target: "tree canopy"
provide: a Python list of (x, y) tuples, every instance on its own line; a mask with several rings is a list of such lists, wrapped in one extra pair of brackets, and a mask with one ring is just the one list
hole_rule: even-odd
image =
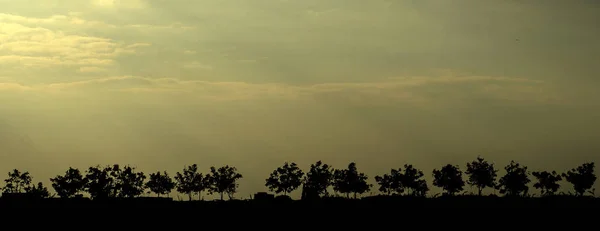
[(333, 179), (333, 187), (334, 191), (344, 194), (348, 197), (351, 193), (356, 200), (357, 195), (365, 193), (369, 191), (372, 185), (367, 182), (368, 178), (366, 174), (357, 171), (356, 163), (351, 162), (346, 169), (338, 169), (334, 170)]
[[(239, 189), (239, 182), (243, 177), (234, 166), (209, 167), (209, 172), (201, 173), (197, 164), (186, 166), (171, 179), (167, 171), (159, 171), (146, 175), (134, 167), (115, 165), (93, 166), (83, 172), (76, 168), (69, 167), (63, 174), (50, 178), (52, 188), (56, 193), (52, 195), (42, 182), (33, 183), (33, 178), (29, 172), (15, 169), (9, 172), (2, 188), (2, 194), (26, 194), (32, 198), (44, 198), (56, 196), (67, 199), (87, 195), (93, 200), (116, 198), (134, 198), (143, 196), (146, 192), (153, 193), (158, 197), (169, 194), (175, 189), (180, 193), (188, 195), (190, 201), (196, 194), (199, 200), (203, 200), (202, 193), (217, 194), (222, 201), (226, 195), (232, 200)], [(468, 184), (475, 187), (475, 194), (481, 196), (484, 188), (498, 189), (500, 194), (507, 196), (529, 196), (530, 174), (534, 177), (533, 187), (541, 192), (541, 196), (550, 196), (558, 194), (561, 187), (560, 182), (564, 180), (572, 185), (575, 195), (582, 196), (589, 194), (594, 195), (594, 186), (596, 179), (594, 162), (588, 162), (561, 174), (556, 171), (539, 171), (529, 172), (527, 167), (513, 160), (505, 166), (503, 175), (496, 181), (498, 171), (491, 163), (480, 157), (466, 164), (467, 181), (463, 180), (463, 173), (458, 165), (447, 164), (432, 171), (433, 185), (442, 189), (445, 195), (454, 196), (458, 193), (465, 191), (464, 186)], [(341, 194), (348, 198), (352, 195), (355, 198), (370, 191), (372, 185), (367, 174), (359, 171), (355, 162), (350, 162), (346, 168), (336, 169), (329, 165), (317, 160), (306, 173), (294, 162), (286, 162), (271, 172), (265, 182), (265, 186), (270, 191), (286, 196), (302, 186), (303, 198), (329, 197), (328, 188), (332, 188), (336, 195)], [(392, 168), (388, 173), (374, 177), (379, 192), (385, 195), (404, 195), (425, 197), (430, 190), (423, 172), (410, 164), (405, 164), (400, 168)]]
[(302, 179), (305, 173), (300, 169), (296, 163), (291, 163), (285, 162), (283, 166), (279, 167), (272, 172), (266, 180), (265, 186), (269, 188), (270, 191), (277, 193), (282, 193), (286, 195), (297, 189), (302, 183)]
[(441, 188), (449, 195), (454, 195), (462, 191), (465, 183), (462, 177), (462, 172), (459, 167), (454, 165), (449, 164), (442, 167), (441, 170), (434, 169), (433, 172), (434, 182), (433, 180), (433, 185)]

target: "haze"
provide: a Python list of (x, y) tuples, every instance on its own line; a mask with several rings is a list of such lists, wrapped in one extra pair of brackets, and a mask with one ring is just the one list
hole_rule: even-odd
[(14, 168), (31, 172), (35, 180), (49, 185), (48, 178), (62, 173), (70, 166), (84, 169), (95, 164), (131, 164), (146, 172), (167, 170), (172, 174), (196, 162), (205, 173), (210, 166), (233, 165), (242, 173), (238, 197), (265, 190), (264, 180), (272, 170), (287, 161), (297, 162), (304, 170), (319, 159), (340, 169), (352, 161), (372, 178), (409, 162), (424, 171), (429, 182), (432, 170), (448, 163), (463, 165), (480, 155), (502, 167), (514, 159), (534, 170), (567, 170), (587, 161), (600, 161), (600, 109), (598, 87), (600, 83), (600, 2), (592, 0), (532, 0), (528, 1), (436, 0), (197, 0), (0, 0), (0, 175)]

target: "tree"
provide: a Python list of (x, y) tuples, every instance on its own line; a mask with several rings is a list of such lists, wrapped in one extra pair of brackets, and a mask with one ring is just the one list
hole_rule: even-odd
[(419, 180), (417, 183), (416, 187), (413, 191), (413, 194), (414, 196), (425, 197), (427, 193), (429, 190), (429, 188), (425, 180)]
[(129, 166), (125, 166), (122, 170), (117, 167), (116, 169), (113, 169), (115, 174), (114, 177), (116, 181), (117, 195), (119, 197), (128, 198), (132, 198), (140, 195), (144, 193), (145, 186), (144, 182), (146, 178), (145, 174), (142, 172), (136, 172), (136, 168)]
[(408, 190), (408, 194), (414, 196), (425, 196), (429, 189), (424, 179), (420, 179), (425, 175), (422, 171), (417, 169), (412, 166), (414, 165), (404, 164), (404, 173), (400, 175), (401, 184), (404, 188)]
[(50, 194), (47, 188), (47, 187), (44, 186), (42, 182), (38, 182), (37, 186), (35, 185), (30, 186), (26, 187), (25, 191), (26, 193), (31, 195), (34, 198), (47, 198), (51, 195)]
[(335, 169), (333, 176), (333, 187), (334, 191), (345, 194), (348, 199), (351, 192), (356, 200), (357, 194), (362, 194), (369, 191), (372, 185), (367, 183), (368, 176), (363, 173), (358, 173), (356, 165), (354, 162), (350, 162), (347, 169)]
[(50, 179), (52, 186), (57, 193), (59, 197), (64, 198), (69, 198), (73, 197), (77, 195), (85, 190), (86, 180), (81, 173), (79, 169), (70, 168), (66, 171), (64, 176), (57, 175), (56, 177)]
[(554, 171), (551, 172), (545, 171), (542, 172), (533, 172), (532, 174), (535, 178), (536, 176), (537, 181), (534, 185), (534, 188), (539, 189), (540, 189), (543, 196), (551, 196), (555, 194), (561, 186), (556, 182), (558, 182), (562, 180), (562, 176)]
[(331, 184), (332, 179), (333, 181), (333, 172), (330, 166), (321, 162), (323, 161), (319, 161), (315, 164), (311, 164), (309, 172), (305, 176), (304, 182), (306, 190), (312, 191), (317, 195), (321, 196), (322, 195), (328, 195), (327, 189)]
[(3, 193), (23, 193), (30, 185), (32, 181), (32, 177), (28, 171), (22, 172), (17, 169), (12, 170), (14, 171), (8, 172), (8, 178), (4, 180), (6, 184), (6, 185), (3, 189)]
[(583, 196), (587, 191), (594, 195), (594, 190), (592, 188), (597, 178), (594, 172), (595, 165), (593, 161), (588, 163), (585, 163), (575, 169), (570, 170), (566, 173), (562, 174), (566, 181), (572, 184), (575, 191), (578, 196)]
[(489, 163), (481, 157), (478, 157), (477, 160), (467, 164), (467, 169), (465, 173), (469, 176), (467, 182), (469, 185), (477, 187), (478, 191), (478, 195), (481, 196), (483, 189), (488, 188), (486, 187), (494, 188), (496, 185), (497, 170), (495, 168), (493, 163), (491, 164)]
[(192, 194), (196, 192), (198, 187), (202, 182), (203, 177), (201, 173), (198, 173), (198, 168), (196, 163), (190, 166), (184, 167), (183, 174), (179, 172), (176, 173), (175, 179), (177, 183), (177, 191), (184, 194), (187, 194), (190, 201), (192, 200)]
[(148, 182), (146, 182), (146, 186), (151, 192), (156, 193), (158, 197), (165, 194), (169, 194), (175, 187), (175, 183), (171, 178), (165, 170), (162, 174), (159, 170), (158, 172), (150, 174)]
[[(207, 191), (210, 189), (211, 185), (211, 179), (209, 174), (204, 175), (200, 174), (198, 175), (198, 179), (195, 180), (195, 183), (193, 188), (193, 192), (198, 195), (198, 199), (200, 200), (204, 200), (202, 198), (202, 192)], [(230, 195), (230, 199), (232, 196), (233, 195)], [(235, 193), (235, 188), (234, 191)]]
[(505, 167), (506, 174), (499, 179), (499, 184), (500, 192), (508, 196), (516, 196), (527, 195), (529, 187), (527, 185), (530, 181), (527, 170), (527, 166), (522, 166), (518, 163), (514, 161), (511, 161), (510, 164)]
[(459, 192), (463, 190), (465, 183), (462, 177), (462, 171), (458, 168), (460, 167), (449, 164), (442, 167), (441, 170), (434, 169), (433, 172), (434, 182), (433, 180), (433, 185), (441, 188), (449, 195), (454, 195)]
[(209, 176), (207, 176), (207, 182), (210, 182), (209, 193), (220, 193), (220, 200), (222, 200), (225, 193), (227, 194), (230, 200), (233, 199), (233, 195), (237, 192), (237, 188), (238, 186), (237, 181), (243, 177), (240, 173), (238, 173), (236, 168), (227, 165), (221, 167), (217, 169), (215, 167), (211, 167), (210, 170), (211, 172)]
[(92, 199), (104, 199), (114, 197), (116, 197), (116, 189), (117, 191), (115, 176), (118, 171), (119, 167), (117, 164), (112, 166), (108, 166), (103, 168), (99, 166), (90, 167), (87, 171), (85, 178), (85, 189), (90, 195)]
[(297, 189), (302, 183), (302, 177), (304, 176), (304, 172), (298, 167), (296, 163), (291, 163), (285, 162), (284, 165), (274, 170), (266, 180), (265, 186), (269, 188), (270, 191), (277, 193), (282, 193), (286, 195)]
[(402, 169), (400, 168), (398, 169), (391, 169), (390, 174), (385, 174), (382, 176), (375, 176), (375, 178), (376, 182), (380, 185), (379, 190), (379, 191), (388, 195), (396, 194), (400, 194), (404, 193), (404, 187), (402, 184), (402, 180), (403, 174), (401, 173)]

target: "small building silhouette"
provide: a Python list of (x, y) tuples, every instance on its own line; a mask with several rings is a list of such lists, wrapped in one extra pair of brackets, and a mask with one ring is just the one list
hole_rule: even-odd
[(254, 200), (272, 200), (276, 197), (272, 194), (270, 194), (266, 192), (259, 192), (254, 194)]

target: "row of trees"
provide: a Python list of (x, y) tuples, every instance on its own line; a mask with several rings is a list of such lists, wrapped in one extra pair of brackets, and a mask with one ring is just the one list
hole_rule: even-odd
[[(138, 172), (135, 167), (127, 166), (123, 167), (116, 165), (103, 167), (99, 166), (89, 167), (84, 176), (79, 169), (70, 168), (63, 174), (50, 179), (53, 188), (59, 197), (66, 198), (81, 197), (86, 191), (92, 199), (121, 198), (130, 198), (142, 195), (146, 189), (160, 196), (171, 193), (175, 188), (179, 193), (187, 194), (190, 200), (194, 194), (198, 195), (200, 200), (202, 192), (215, 193), (220, 195), (221, 201), (226, 193), (231, 199), (238, 188), (237, 181), (243, 177), (237, 172), (237, 168), (226, 165), (218, 168), (210, 167), (210, 173), (204, 174), (199, 172), (196, 164), (184, 167), (183, 172), (177, 172), (173, 180), (166, 171), (149, 174), (148, 181), (146, 175), (142, 172)], [(6, 185), (2, 189), (3, 193), (27, 193), (39, 197), (45, 198), (51, 196), (47, 188), (40, 182), (36, 185), (32, 185), (32, 178), (28, 172), (22, 172), (16, 169), (9, 173), (9, 177), (5, 181)]]
[[(175, 189), (180, 193), (188, 195), (190, 201), (195, 194), (201, 200), (203, 192), (219, 194), (222, 201), (225, 194), (231, 199), (237, 191), (238, 181), (242, 176), (235, 168), (227, 165), (219, 168), (211, 167), (209, 173), (203, 174), (198, 171), (198, 165), (186, 166), (172, 178), (164, 171), (149, 174), (148, 180), (145, 174), (130, 166), (123, 167), (116, 165), (103, 167), (97, 166), (88, 168), (84, 175), (79, 169), (70, 168), (63, 174), (50, 179), (57, 195), (62, 198), (81, 197), (85, 191), (92, 199), (115, 198), (130, 198), (142, 195), (146, 189), (160, 196), (168, 194)], [(552, 196), (561, 188), (559, 183), (563, 179), (572, 184), (576, 195), (582, 196), (586, 193), (594, 194), (593, 186), (596, 180), (593, 162), (583, 164), (562, 174), (553, 171), (529, 172), (527, 168), (512, 160), (505, 168), (506, 174), (498, 179), (496, 166), (479, 156), (475, 161), (468, 163), (466, 171), (467, 180), (463, 180), (463, 173), (459, 166), (449, 164), (433, 170), (433, 185), (442, 189), (445, 195), (455, 195), (462, 192), (467, 184), (477, 189), (477, 194), (481, 196), (484, 188), (492, 188), (507, 196), (527, 196), (529, 191), (530, 175), (535, 176), (534, 188), (541, 190), (543, 196)], [(319, 161), (310, 166), (309, 171), (305, 174), (296, 163), (286, 163), (272, 172), (266, 180), (265, 186), (274, 193), (287, 195), (303, 185), (303, 193), (309, 192), (317, 196), (328, 196), (330, 187), (337, 194), (356, 197), (370, 191), (373, 185), (368, 183), (368, 177), (365, 173), (359, 172), (355, 163), (350, 163), (346, 169), (334, 169), (330, 166)], [(425, 196), (430, 188), (423, 178), (425, 173), (407, 163), (403, 168), (391, 169), (389, 173), (374, 177), (381, 193), (388, 195), (402, 195)], [(28, 193), (38, 197), (50, 197), (48, 190), (42, 183), (32, 184), (32, 178), (28, 172), (21, 172), (15, 169), (9, 175), (3, 188), (3, 193)]]
[[(563, 179), (572, 184), (576, 195), (582, 196), (586, 193), (594, 194), (593, 186), (596, 180), (593, 162), (587, 163), (561, 174), (555, 172), (541, 171), (529, 172), (527, 167), (513, 161), (504, 168), (507, 174), (498, 178), (496, 167), (480, 156), (474, 161), (467, 163), (466, 172), (467, 180), (463, 180), (463, 173), (459, 166), (449, 164), (433, 171), (433, 185), (442, 189), (445, 195), (454, 195), (463, 191), (467, 184), (477, 189), (477, 193), (480, 197), (485, 188), (492, 188), (507, 196), (527, 196), (529, 191), (530, 175), (535, 176), (534, 188), (541, 190), (542, 196), (552, 196), (561, 188), (559, 183)], [(356, 196), (370, 191), (372, 185), (367, 182), (369, 176), (358, 171), (355, 163), (350, 163), (346, 169), (334, 169), (320, 161), (315, 164), (311, 165), (308, 173), (304, 174), (295, 163), (287, 163), (273, 171), (266, 181), (266, 186), (273, 192), (287, 194), (295, 190), (304, 184), (304, 190), (309, 189), (320, 196), (326, 196), (328, 193), (327, 188), (332, 187), (334, 192), (343, 194), (348, 197), (352, 194)], [(400, 195), (425, 196), (430, 189), (423, 177), (425, 176), (424, 172), (407, 163), (403, 168), (391, 169), (390, 173), (373, 177), (379, 186), (378, 191), (387, 195)]]

